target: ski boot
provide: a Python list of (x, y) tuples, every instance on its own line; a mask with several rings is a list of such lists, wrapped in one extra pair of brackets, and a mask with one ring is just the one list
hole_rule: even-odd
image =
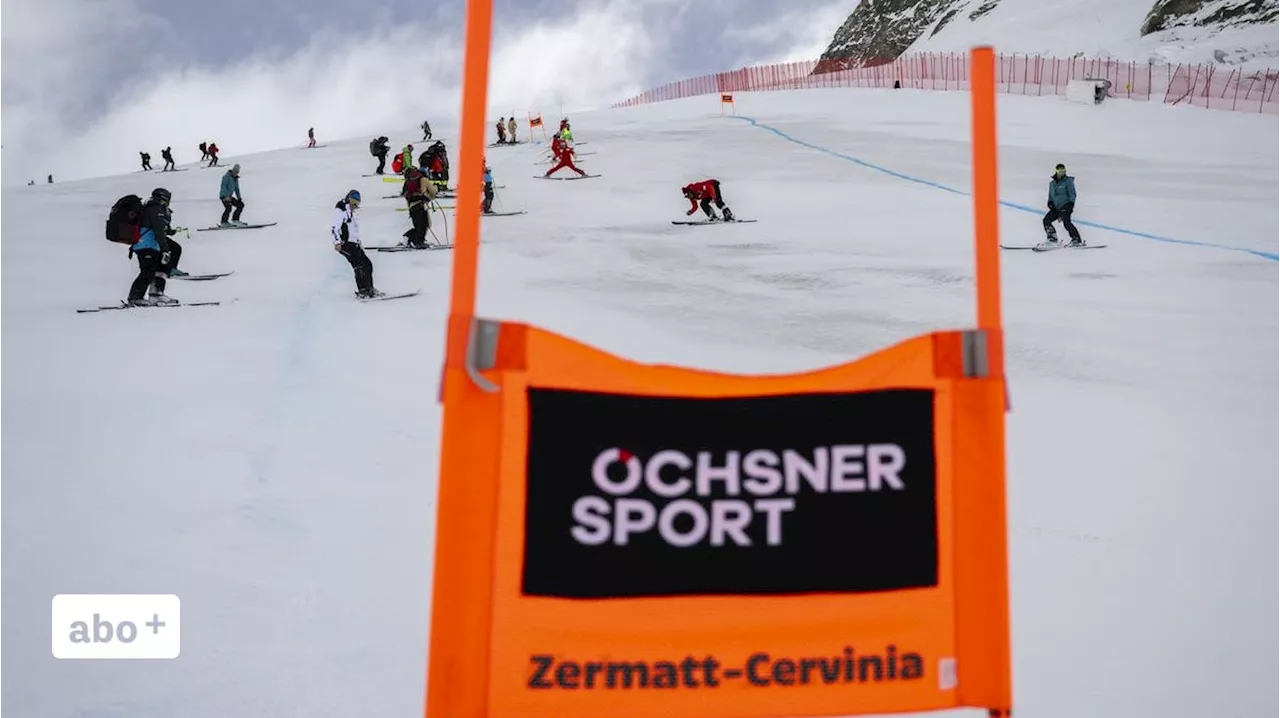
[(229, 221), (225, 222), (220, 222), (219, 227), (223, 229), (232, 228), (234, 225)]
[(1078, 238), (1073, 238), (1064, 246), (1069, 247), (1076, 247), (1076, 248), (1085, 246), (1085, 244), (1081, 238), (1077, 237)]
[(179, 301), (153, 289), (150, 293), (149, 299), (152, 305), (171, 305), (180, 303)]
[(169, 270), (169, 277), (179, 277), (188, 276), (188, 273), (183, 270), (177, 268), (173, 268)]
[(142, 297), (144, 298), (132, 299), (126, 300), (126, 305), (130, 307), (148, 307), (155, 306), (156, 302), (152, 298)]
[(231, 223), (234, 226), (241, 227), (245, 227), (249, 225), (245, 222), (240, 220), (232, 220)]

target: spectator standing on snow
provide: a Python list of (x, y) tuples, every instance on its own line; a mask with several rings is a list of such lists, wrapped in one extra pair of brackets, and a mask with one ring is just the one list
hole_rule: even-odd
[(353, 189), (335, 205), (331, 221), (331, 237), (335, 251), (343, 255), (352, 267), (357, 288), (356, 295), (362, 298), (371, 298), (383, 295), (373, 285), (373, 264), (364, 251), (361, 243), (359, 223), (355, 213), (360, 204), (361, 196), (359, 192)]

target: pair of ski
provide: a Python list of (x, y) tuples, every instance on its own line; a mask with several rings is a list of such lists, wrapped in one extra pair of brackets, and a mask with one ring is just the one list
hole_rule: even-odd
[(687, 220), (681, 221), (675, 220), (671, 221), (673, 225), (693, 226), (733, 224), (742, 223), (753, 223), (758, 221), (754, 219), (735, 219), (731, 220)]
[(357, 291), (356, 297), (362, 302), (385, 301), (395, 299), (412, 297), (418, 295), (421, 290), (412, 290), (414, 291), (397, 294), (383, 294), (375, 297), (371, 297), (360, 295)]
[(1010, 250), (1029, 250), (1040, 253), (1066, 249), (1076, 250), (1085, 249), (1098, 249), (1105, 248), (1109, 245), (1090, 245), (1086, 244), (1078, 245), (1072, 245), (1064, 243), (1042, 243), (1034, 245), (1000, 245), (1001, 249)]
[(208, 306), (217, 306), (221, 304), (221, 301), (182, 302), (167, 304), (141, 305), (131, 305), (125, 300), (120, 300), (120, 304), (111, 306), (101, 306), (94, 308), (85, 308), (76, 310), (77, 313), (95, 313), (105, 311), (120, 310), (187, 307)]
[(404, 244), (365, 247), (365, 249), (382, 252), (430, 251), (451, 249), (455, 246), (452, 244), (439, 244), (429, 243), (422, 247), (414, 247)]
[[(77, 313), (93, 313), (111, 310), (156, 308), (186, 306), (214, 306), (219, 305), (220, 301), (210, 301), (172, 304), (142, 305), (136, 306), (128, 304), (126, 300), (121, 300), (121, 304), (114, 306), (101, 306), (94, 308), (76, 309)], [(200, 274), (188, 274), (170, 277), (170, 279), (188, 281), (209, 281), (233, 275), (234, 271), (220, 273)]]
[(215, 226), (203, 228), (197, 228), (197, 231), (215, 231), (251, 229), (275, 226), (278, 222), (269, 222), (271, 223), (249, 224), (242, 226)]
[(601, 176), (597, 174), (588, 174), (586, 175), (565, 176), (557, 177), (552, 177), (544, 175), (534, 176), (534, 178), (552, 180), (568, 181), (591, 178), (597, 178)]

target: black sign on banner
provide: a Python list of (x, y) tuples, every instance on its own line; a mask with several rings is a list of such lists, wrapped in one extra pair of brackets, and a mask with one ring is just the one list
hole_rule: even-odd
[(937, 585), (938, 557), (933, 391), (910, 389), (763, 397), (699, 399), (528, 389), (529, 424), (523, 594), (533, 596), (596, 598), (713, 594), (777, 594), (886, 591)]

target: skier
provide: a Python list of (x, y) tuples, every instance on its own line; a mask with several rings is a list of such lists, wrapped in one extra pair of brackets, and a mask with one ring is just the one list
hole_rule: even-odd
[[(219, 226), (225, 228), (236, 226), (247, 226), (247, 223), (240, 221), (240, 217), (245, 205), (241, 197), (239, 182), (240, 165), (237, 163), (223, 175), (220, 187), (220, 199), (224, 207)], [(234, 207), (234, 216), (230, 215)]]
[(408, 207), (412, 228), (404, 233), (408, 246), (419, 249), (426, 248), (426, 235), (431, 228), (428, 204), (436, 198), (437, 193), (435, 185), (425, 177), (419, 169), (411, 166), (405, 169), (402, 193)]
[(409, 144), (405, 145), (400, 154), (401, 164), (401, 169), (397, 171), (401, 173), (406, 169), (414, 166), (413, 155), (413, 145)]
[(498, 139), (497, 144), (501, 145), (507, 143), (506, 136), (506, 129), (505, 118), (500, 117), (499, 121), (496, 124)]
[(423, 142), (429, 141), (432, 137), (432, 133), (431, 128), (428, 122), (424, 121), (421, 126), (424, 134)]
[[(172, 216), (170, 208), (171, 194), (166, 188), (156, 188), (143, 206), (138, 228), (139, 232), (138, 241), (131, 246), (130, 253), (137, 256), (139, 264), (139, 273), (131, 285), (127, 302), (130, 306), (152, 306), (162, 304), (175, 304), (179, 302), (164, 294), (167, 279), (177, 267), (183, 248), (171, 238), (176, 232), (170, 225)], [(150, 288), (150, 298), (143, 298)]]
[(389, 139), (383, 135), (371, 141), (370, 146), (371, 155), (379, 159), (379, 163), (377, 168), (374, 173), (380, 175), (385, 174), (385, 169), (386, 159), (389, 152)]
[(711, 208), (711, 204), (714, 200), (717, 207), (723, 211), (723, 221), (733, 221), (733, 215), (730, 209), (725, 204), (721, 190), (721, 183), (715, 179), (710, 179), (700, 182), (692, 183), (682, 188), (682, 193), (691, 203), (691, 207), (685, 215), (692, 215), (700, 206), (710, 222), (720, 219)]
[(1052, 222), (1060, 219), (1071, 240), (1066, 246), (1078, 247), (1084, 244), (1077, 227), (1070, 221), (1077, 196), (1073, 177), (1067, 175), (1065, 165), (1058, 163), (1049, 183), (1048, 194), (1048, 211), (1042, 221), (1048, 243), (1057, 244), (1058, 238)]
[(218, 165), (218, 156), (219, 149), (216, 143), (211, 142), (206, 149), (208, 155), (211, 159), (207, 166), (210, 167)]
[(309, 128), (308, 132), (308, 136), (309, 140), (308, 148), (312, 148), (316, 146), (316, 141), (314, 133), (314, 128)]
[(198, 146), (202, 153), (200, 162), (208, 158), (208, 142), (201, 142), (199, 146)]
[(150, 156), (148, 152), (142, 151), (140, 153), (142, 165), (142, 170), (147, 171), (153, 170), (150, 164)]
[(492, 204), (494, 197), (494, 182), (491, 169), (488, 165), (486, 160), (482, 158), (483, 167), (484, 199), (482, 205), (482, 213), (487, 214), (492, 213)]
[(352, 267), (357, 287), (356, 296), (363, 298), (371, 298), (383, 295), (373, 285), (373, 264), (365, 253), (361, 244), (358, 220), (355, 215), (355, 210), (360, 206), (361, 196), (358, 190), (352, 189), (343, 199), (336, 203), (331, 222), (331, 237), (335, 251), (343, 255)]
[(558, 170), (566, 167), (576, 172), (581, 176), (585, 176), (588, 174), (573, 164), (572, 153), (572, 149), (564, 139), (559, 136), (555, 136), (552, 142), (553, 159), (559, 162), (546, 172), (544, 177), (549, 177)]
[(508, 128), (509, 144), (517, 144), (516, 134), (517, 132), (517, 124), (513, 115), (508, 121)]
[(162, 156), (165, 161), (164, 167), (162, 171), (171, 171), (172, 169), (176, 169), (176, 164), (172, 155), (171, 146), (162, 150)]
[(449, 178), (449, 163), (445, 146), (443, 141), (437, 141), (424, 152), (425, 161), (421, 162), (421, 169), (426, 173), (428, 178), (442, 190), (447, 189)]

